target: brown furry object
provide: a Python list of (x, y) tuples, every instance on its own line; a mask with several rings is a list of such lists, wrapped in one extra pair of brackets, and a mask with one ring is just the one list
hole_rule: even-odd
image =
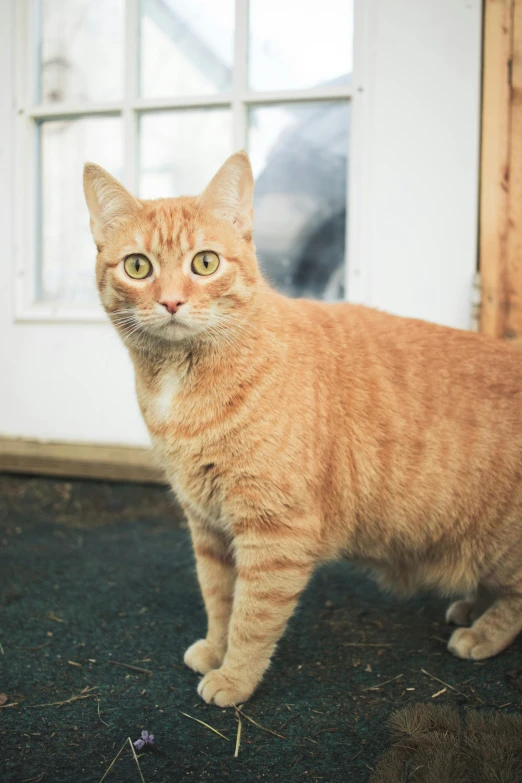
[(370, 783), (520, 783), (522, 779), (522, 716), (470, 710), (466, 711), (461, 719), (456, 709), (428, 704), (417, 704), (394, 713), (390, 719), (390, 728), (394, 743), (381, 758), (370, 779)]

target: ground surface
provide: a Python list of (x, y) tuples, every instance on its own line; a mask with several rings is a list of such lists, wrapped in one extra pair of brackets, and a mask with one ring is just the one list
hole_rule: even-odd
[[(450, 630), (443, 622), (445, 602), (422, 596), (408, 603), (382, 594), (372, 583), (342, 563), (318, 571), (284, 637), (265, 680), (243, 711), (265, 730), (243, 719), (238, 759), (234, 757), (237, 727), (235, 712), (205, 705), (196, 694), (197, 676), (182, 665), (183, 650), (204, 633), (205, 620), (196, 579), (188, 533), (169, 494), (162, 488), (0, 476), (0, 693), (8, 697), (0, 711), (0, 780), (4, 783), (97, 783), (128, 736), (135, 741), (144, 728), (156, 736), (155, 748), (138, 756), (143, 778), (147, 783), (183, 781), (367, 781), (373, 766), (388, 744), (386, 720), (397, 707), (416, 702), (446, 703), (466, 707), (521, 711), (522, 640), (497, 658), (480, 664), (457, 660), (444, 649)], [(140, 781), (137, 765), (127, 747), (106, 778), (107, 783)], [(227, 741), (182, 713), (204, 721), (228, 737)], [(126, 668), (113, 662), (139, 667), (152, 673)]]

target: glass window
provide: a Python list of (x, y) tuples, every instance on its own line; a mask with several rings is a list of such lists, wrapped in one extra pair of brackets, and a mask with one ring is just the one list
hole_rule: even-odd
[(40, 129), (41, 182), (41, 253), (38, 298), (45, 301), (59, 301), (68, 305), (85, 305), (97, 300), (94, 275), (95, 250), (89, 228), (82, 185), (82, 176), (84, 161), (91, 160), (103, 166), (118, 178), (122, 178), (123, 158), (123, 146), (121, 119), (117, 117), (83, 117), (76, 119), (41, 122)]
[(322, 102), (290, 103), (251, 108), (249, 115), (249, 148), (256, 181), (255, 202), (255, 239), (258, 255), (264, 272), (277, 288), (291, 295), (340, 299), (344, 293), (344, 277), (347, 161), (350, 108), (348, 102)]
[(253, 90), (303, 89), (326, 84), (338, 86), (348, 84), (353, 66), (353, 0), (302, 0), (301, 4), (292, 0), (250, 0), (249, 83)]
[[(142, 198), (199, 194), (232, 151), (246, 147), (250, 153), (256, 179), (255, 208), (255, 240), (262, 267), (275, 286), (290, 295), (335, 298), (343, 297), (353, 46), (354, 0), (203, 0), (35, 0), (26, 4), (33, 16), (25, 31), (27, 52), (34, 55), (28, 71), (37, 77), (21, 103), (39, 143), (39, 170), (35, 178), (37, 219), (36, 247), (25, 247), (21, 257), (36, 259), (35, 288), (27, 294), (27, 301), (68, 308), (90, 307), (98, 302), (94, 276), (95, 251), (82, 191), (82, 164), (88, 159), (100, 164)], [(306, 90), (320, 87), (321, 99), (308, 97)], [(277, 98), (277, 91), (285, 91), (284, 101)]]
[(171, 95), (175, 96), (219, 93), (231, 89), (232, 81), (234, 22), (234, 0), (141, 0), (141, 94), (148, 98)]
[(208, 183), (213, 175), (232, 152), (232, 117), (229, 109), (183, 109), (178, 111), (153, 112), (142, 114), (140, 126), (140, 184), (139, 195), (143, 198), (154, 198), (184, 195), (197, 195)]
[(42, 104), (50, 103), (115, 100), (121, 99), (123, 94), (123, 47), (124, 25), (124, 0), (47, 0), (40, 0), (40, 44), (39, 99)]

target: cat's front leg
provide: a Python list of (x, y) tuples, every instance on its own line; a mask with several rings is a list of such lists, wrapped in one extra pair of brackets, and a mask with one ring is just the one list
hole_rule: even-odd
[(207, 614), (208, 626), (206, 638), (198, 640), (187, 649), (184, 658), (185, 664), (198, 673), (204, 674), (221, 666), (226, 651), (229, 621), (232, 609), (234, 586), (236, 577), (233, 559), (228, 542), (219, 534), (189, 516), (189, 521), (196, 560), (197, 574)]
[(198, 692), (206, 702), (222, 707), (237, 705), (247, 700), (253, 693), (269, 665), (274, 649), (313, 571), (313, 559), (299, 540), (299, 531), (294, 540), (286, 533), (279, 538), (277, 531), (263, 534), (252, 532), (235, 537), (235, 552), (237, 577), (235, 587), (233, 609), (229, 627), (227, 651), (221, 668), (209, 672), (200, 682)]

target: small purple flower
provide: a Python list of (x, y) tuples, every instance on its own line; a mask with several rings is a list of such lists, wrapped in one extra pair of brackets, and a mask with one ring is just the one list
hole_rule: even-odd
[(139, 739), (133, 743), (134, 747), (138, 750), (141, 750), (144, 746), (149, 745), (154, 745), (154, 734), (149, 734), (147, 730), (143, 730), (141, 734), (141, 739)]

